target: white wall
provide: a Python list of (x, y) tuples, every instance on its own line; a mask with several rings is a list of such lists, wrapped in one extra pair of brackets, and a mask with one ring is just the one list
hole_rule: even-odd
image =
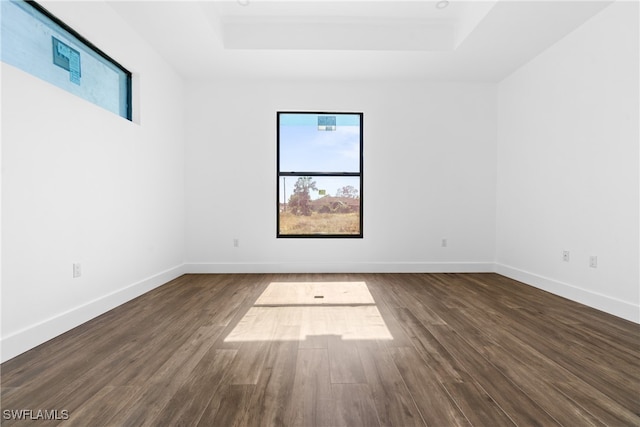
[[(105, 4), (73, 2), (45, 4), (53, 13), (136, 74), (138, 99), (137, 108), (138, 123), (133, 123), (8, 65), (2, 64), (2, 359), (6, 360), (111, 308), (181, 274), (184, 254), (184, 166), (183, 87), (181, 79)], [(82, 277), (72, 278), (72, 263), (82, 263)]]
[[(499, 84), (497, 219), (497, 271), (549, 291), (634, 321), (640, 322), (639, 229), (639, 89), (638, 2), (618, 2), (609, 7)], [(589, 267), (589, 256), (598, 256), (597, 269)], [(570, 262), (562, 262), (562, 250), (570, 250)]]
[[(299, 81), (295, 82), (237, 80), (218, 82), (191, 82), (187, 84), (186, 196), (187, 216), (187, 270), (200, 272), (337, 271), (486, 271), (493, 268), (495, 229), (496, 119), (496, 86), (489, 84), (366, 82)], [(276, 112), (284, 110), (311, 111), (352, 111), (364, 113), (364, 239), (276, 239)], [(441, 238), (448, 238), (448, 248), (441, 247)], [(233, 247), (233, 238), (239, 238), (239, 247)]]

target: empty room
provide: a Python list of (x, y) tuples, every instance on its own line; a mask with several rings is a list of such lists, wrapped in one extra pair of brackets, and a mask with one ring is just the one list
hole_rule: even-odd
[(41, 1), (1, 0), (1, 402), (1, 425), (126, 426), (640, 426), (640, 7), (639, 1), (282, 0), (120, 1)]

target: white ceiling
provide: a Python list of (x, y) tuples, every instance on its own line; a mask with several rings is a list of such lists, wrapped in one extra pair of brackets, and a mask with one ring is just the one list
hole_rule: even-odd
[(291, 79), (417, 79), (498, 82), (607, 6), (612, 1), (541, 1), (496, 0), (488, 1), (470, 1), (450, 0), (448, 8), (438, 9), (435, 1), (420, 0), (400, 1), (379, 1), (357, 0), (327, 1), (292, 0), (284, 1), (250, 0), (245, 7), (237, 1), (109, 1), (110, 6), (145, 39), (185, 78), (261, 77)]

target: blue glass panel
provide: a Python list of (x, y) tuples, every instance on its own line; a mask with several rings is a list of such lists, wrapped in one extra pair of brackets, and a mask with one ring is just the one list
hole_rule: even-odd
[(88, 45), (76, 34), (68, 30), (53, 17), (31, 4), (20, 0), (0, 1), (2, 41), (1, 60), (9, 64), (85, 99), (127, 119), (131, 119), (130, 94), (131, 74), (92, 46)]

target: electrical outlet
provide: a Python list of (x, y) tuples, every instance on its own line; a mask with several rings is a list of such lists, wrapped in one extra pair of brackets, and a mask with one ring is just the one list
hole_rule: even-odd
[(233, 241), (233, 246), (235, 247), (239, 247), (239, 240), (238, 238), (234, 238)]
[(597, 264), (598, 264), (597, 260), (597, 256), (590, 256), (589, 261), (589, 266), (592, 268), (597, 268)]
[(570, 252), (565, 250), (562, 254), (562, 260), (565, 262), (569, 262), (570, 260)]
[(73, 266), (73, 278), (77, 278), (81, 276), (81, 264), (79, 263), (74, 263)]

